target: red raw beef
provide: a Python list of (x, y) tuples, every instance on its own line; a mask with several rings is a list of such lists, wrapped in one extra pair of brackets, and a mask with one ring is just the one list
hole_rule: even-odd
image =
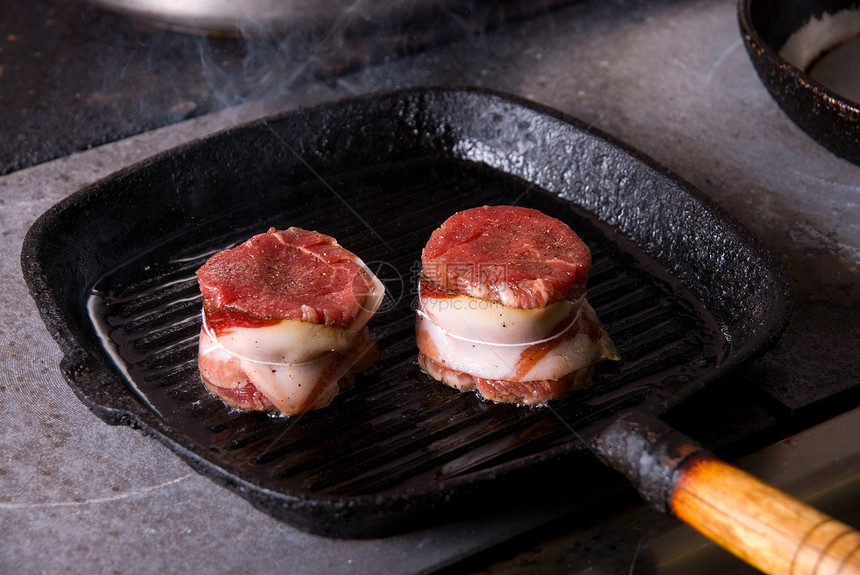
[(291, 415), (327, 406), (340, 391), (353, 385), (353, 375), (368, 368), (377, 359), (377, 351), (366, 324), (380, 303), (385, 288), (356, 255), (341, 247), (330, 236), (293, 227), (282, 231), (271, 229), (250, 239), (238, 246), (215, 254), (196, 272), (203, 297), (203, 325), (201, 329), (198, 362), (201, 378), (209, 391), (231, 406), (243, 410), (279, 411)]
[[(617, 352), (591, 306), (585, 301), (586, 285), (591, 266), (591, 252), (585, 243), (564, 223), (533, 209), (511, 206), (486, 206), (455, 213), (432, 233), (422, 253), (420, 300), (416, 329), (419, 366), (432, 377), (461, 391), (474, 390), (488, 400), (532, 405), (544, 403), (590, 383), (595, 363), (605, 358), (618, 359)], [(566, 315), (544, 324), (542, 312), (563, 309)]]
[(217, 333), (220, 322), (232, 325), (242, 321), (251, 322), (258, 320), (264, 325), (267, 320), (295, 319), (318, 324), (346, 327), (358, 316), (372, 284), (365, 269), (357, 263), (355, 255), (338, 245), (333, 238), (320, 233), (293, 227), (280, 232), (272, 228), (266, 233), (257, 235), (236, 247), (215, 254), (198, 270), (197, 275), (205, 306), (220, 311), (209, 319), (211, 326)]
[(590, 248), (565, 224), (536, 210), (512, 206), (485, 206), (456, 213), (432, 233), (422, 253), (423, 277), (441, 291), (472, 296), (524, 309), (542, 307), (563, 299), (574, 300), (583, 295), (591, 264)]

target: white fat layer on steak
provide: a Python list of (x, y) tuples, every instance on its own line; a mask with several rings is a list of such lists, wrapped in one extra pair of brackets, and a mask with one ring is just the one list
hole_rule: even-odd
[[(238, 368), (280, 411), (289, 414), (325, 406), (338, 394), (340, 379), (349, 373), (353, 363), (341, 354), (330, 353), (311, 361), (296, 364), (284, 363), (268, 363), (250, 360), (236, 356), (212, 340), (209, 333), (202, 331), (200, 337), (200, 352), (206, 362), (222, 363), (238, 362)], [(229, 382), (219, 381), (218, 385), (225, 387), (239, 387), (243, 382), (239, 381)], [(313, 402), (308, 403), (313, 394), (317, 394)], [(320, 384), (324, 389), (316, 391)]]
[[(575, 329), (582, 312), (589, 318), (594, 314), (587, 301), (571, 302), (559, 302), (543, 308), (519, 309), (484, 301), (477, 302), (461, 301), (469, 312), (455, 311), (451, 300), (462, 298), (473, 299), (466, 295), (454, 298), (442, 299), (422, 297), (417, 319), (417, 333), (419, 341), (425, 338), (432, 344), (430, 358), (449, 369), (486, 379), (510, 381), (530, 381), (559, 379), (574, 371), (588, 367), (596, 361), (601, 352), (598, 344), (592, 341), (588, 334)], [(542, 345), (552, 346), (545, 354), (533, 354), (536, 359), (529, 369), (522, 369), (521, 360), (532, 356), (533, 346)], [(563, 322), (563, 329), (555, 329)]]
[(577, 312), (583, 299), (574, 302), (562, 300), (541, 308), (523, 309), (509, 306), (464, 295), (440, 298), (426, 296), (419, 288), (419, 312), (446, 331), (449, 335), (471, 341), (476, 340), (480, 343), (529, 345), (537, 343), (552, 335), (553, 330), (563, 321)]
[[(214, 347), (219, 348), (236, 357), (247, 361), (266, 364), (296, 364), (314, 361), (333, 352), (342, 352), (347, 350), (355, 343), (356, 331), (291, 319), (285, 319), (276, 324), (262, 327), (232, 327), (224, 329), (217, 335), (208, 327), (204, 312), (203, 327)], [(201, 345), (201, 354), (206, 352)]]
[(360, 309), (358, 314), (348, 327), (348, 330), (356, 332), (360, 331), (369, 321), (380, 307), (385, 295), (385, 289), (384, 285), (362, 260), (356, 256), (354, 261), (361, 267), (362, 272), (371, 284), (363, 299), (356, 302)]

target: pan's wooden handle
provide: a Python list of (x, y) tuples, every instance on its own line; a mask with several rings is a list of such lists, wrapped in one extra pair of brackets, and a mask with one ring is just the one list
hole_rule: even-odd
[(860, 574), (860, 533), (848, 526), (764, 483), (743, 471), (707, 454), (701, 454), (688, 459), (680, 468), (670, 502), (672, 513), (719, 545), (766, 573), (800, 575), (837, 575)]
[(824, 514), (739, 469), (719, 460), (696, 443), (655, 418), (633, 412), (625, 414), (591, 439), (594, 451), (603, 461), (626, 476), (636, 487), (645, 500), (661, 511), (670, 512), (721, 546), (762, 571), (771, 575), (860, 575), (860, 532)]

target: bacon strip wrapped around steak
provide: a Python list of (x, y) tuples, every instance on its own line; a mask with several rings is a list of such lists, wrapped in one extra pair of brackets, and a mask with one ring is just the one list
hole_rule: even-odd
[(564, 223), (535, 210), (510, 206), (486, 206), (456, 213), (435, 230), (423, 250), (416, 329), (420, 367), (432, 377), (460, 390), (476, 390), (487, 400), (535, 405), (543, 403), (590, 383), (595, 363), (605, 358), (619, 359), (611, 340), (584, 295), (592, 258), (586, 244)]
[(235, 408), (247, 410), (279, 411), (287, 416), (327, 406), (340, 391), (352, 386), (354, 374), (365, 370), (376, 361), (378, 353), (366, 325), (381, 303), (384, 293), (383, 285), (357, 256), (337, 244), (334, 238), (315, 232), (293, 227), (282, 231), (271, 229), (248, 240), (239, 246), (215, 254), (196, 272), (203, 297), (203, 324), (200, 336), (198, 364), (202, 379), (209, 391)]

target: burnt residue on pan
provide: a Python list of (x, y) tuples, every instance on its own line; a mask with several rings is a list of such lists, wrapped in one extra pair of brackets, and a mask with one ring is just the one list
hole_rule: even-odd
[[(110, 423), (132, 425), (161, 440), (195, 468), (272, 515), (314, 533), (344, 537), (367, 537), (407, 530), (521, 492), (539, 476), (543, 487), (573, 493), (601, 468), (580, 437), (608, 425), (618, 413), (633, 408), (656, 417), (775, 341), (788, 316), (787, 278), (749, 234), (706, 199), (638, 154), (568, 118), (518, 99), (485, 91), (416, 89), (350, 100), (264, 119), (151, 158), (76, 193), (41, 217), (29, 232), (21, 255), (24, 274), (45, 321), (64, 351), (63, 371), (73, 389), (94, 412)], [(568, 223), (590, 246), (594, 260), (588, 296), (616, 343), (623, 361), (600, 363), (592, 385), (543, 409), (491, 404), (443, 386), (419, 371), (414, 340), (415, 282), (420, 252), (431, 231), (456, 210), (502, 202), (537, 208)], [(328, 408), (291, 418), (233, 411), (204, 391), (195, 365), (200, 299), (193, 271), (211, 254), (266, 229), (292, 225), (331, 234), (382, 275), (392, 297), (368, 325), (381, 353), (379, 362)]]
[(794, 56), (784, 52), (784, 48), (801, 29), (809, 25), (835, 18), (858, 21), (852, 30), (855, 37), (860, 33), (860, 4), (855, 0), (805, 0), (790, 2), (775, 0), (740, 0), (738, 7), (739, 24), (747, 51), (756, 70), (770, 94), (788, 116), (812, 138), (837, 155), (856, 164), (860, 164), (860, 104), (810, 76), (809, 68), (818, 56), (845, 39), (844, 35), (853, 33), (836, 26), (832, 28), (835, 35), (828, 44), (826, 37), (813, 43), (820, 46), (820, 54), (801, 55), (804, 50), (794, 51)]

